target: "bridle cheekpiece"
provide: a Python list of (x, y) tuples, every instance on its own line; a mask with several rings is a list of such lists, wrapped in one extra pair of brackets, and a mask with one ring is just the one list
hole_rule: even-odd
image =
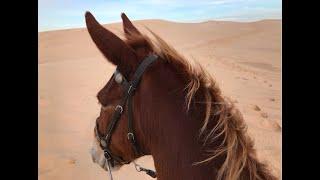
[[(151, 54), (145, 58), (138, 67), (133, 76), (132, 80), (129, 83), (126, 79), (117, 69), (115, 73), (115, 81), (123, 86), (124, 92), (123, 97), (119, 104), (116, 106), (110, 122), (107, 127), (106, 136), (101, 135), (98, 130), (98, 124), (96, 121), (95, 134), (97, 139), (100, 143), (100, 147), (103, 149), (105, 158), (106, 158), (108, 171), (111, 179), (112, 179), (111, 169), (110, 166), (114, 167), (114, 162), (121, 164), (129, 164), (131, 161), (126, 161), (121, 157), (112, 153), (109, 147), (111, 141), (111, 137), (117, 123), (121, 117), (124, 112), (124, 108), (127, 104), (128, 116), (128, 129), (127, 138), (131, 144), (135, 155), (139, 156), (143, 155), (139, 147), (134, 134), (133, 125), (133, 112), (132, 110), (133, 106), (132, 102), (132, 98), (137, 87), (140, 81), (143, 74), (147, 68), (151, 64), (158, 59), (158, 55)], [(139, 165), (134, 162), (135, 167), (138, 172), (145, 171), (149, 175), (154, 178), (156, 177), (156, 173), (151, 170), (143, 168)], [(104, 107), (101, 108), (104, 110)]]

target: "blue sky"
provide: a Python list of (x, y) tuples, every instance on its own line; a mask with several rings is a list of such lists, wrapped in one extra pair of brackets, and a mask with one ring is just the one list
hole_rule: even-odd
[(281, 0), (38, 0), (38, 31), (44, 31), (70, 28), (85, 27), (84, 12), (89, 11), (96, 17), (98, 21), (104, 24), (121, 21), (120, 13), (124, 11), (131, 20), (150, 19), (163, 19), (171, 21), (184, 22), (196, 22), (210, 20), (250, 21), (254, 21), (264, 19), (281, 19), (282, 9)]

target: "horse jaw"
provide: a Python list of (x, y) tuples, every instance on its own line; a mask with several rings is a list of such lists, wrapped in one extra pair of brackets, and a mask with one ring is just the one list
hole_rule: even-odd
[[(93, 144), (90, 152), (92, 159), (93, 162), (96, 163), (102, 168), (106, 171), (108, 171), (107, 163), (104, 154), (104, 152), (100, 146), (100, 145), (96, 138), (93, 139)], [(118, 171), (120, 169), (121, 165), (115, 165), (114, 167), (110, 167), (111, 169), (111, 171)]]

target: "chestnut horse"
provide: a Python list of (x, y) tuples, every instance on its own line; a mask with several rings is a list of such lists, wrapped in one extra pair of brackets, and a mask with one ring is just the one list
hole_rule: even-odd
[[(202, 180), (222, 179), (233, 180), (239, 179), (243, 180), (254, 179), (271, 180), (276, 179), (267, 167), (257, 159), (252, 140), (248, 137), (245, 124), (242, 115), (228, 99), (223, 97), (220, 90), (210, 75), (199, 65), (191, 65), (185, 58), (180, 55), (162, 39), (150, 30), (154, 37), (153, 41), (138, 31), (123, 12), (122, 14), (123, 26), (125, 37), (124, 41), (98, 23), (90, 12), (86, 12), (85, 17), (88, 31), (95, 44), (108, 61), (115, 65), (120, 72), (127, 80), (131, 80), (134, 72), (143, 59), (150, 54), (158, 55), (158, 60), (149, 66), (144, 73), (133, 97), (133, 126), (136, 140), (144, 155), (152, 155), (157, 173), (157, 180), (174, 180), (178, 179), (189, 180), (193, 179)], [(99, 134), (106, 135), (107, 127), (116, 106), (121, 100), (123, 91), (113, 75), (106, 85), (98, 92), (97, 97), (102, 107), (97, 121)], [(122, 115), (113, 133), (110, 145), (111, 151), (129, 162), (139, 158), (133, 151), (131, 145), (127, 139), (128, 115), (126, 109), (129, 107), (125, 107)], [(93, 160), (105, 169), (105, 158), (99, 143), (95, 138), (92, 156)], [(118, 169), (121, 165), (117, 164), (111, 170)]]

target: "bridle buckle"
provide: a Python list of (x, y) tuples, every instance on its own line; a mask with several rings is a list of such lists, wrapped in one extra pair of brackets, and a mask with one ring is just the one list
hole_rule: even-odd
[(123, 111), (123, 107), (121, 105), (117, 105), (115, 109), (115, 110), (120, 109), (120, 113), (121, 115)]
[(128, 141), (129, 140), (133, 142), (135, 141), (134, 134), (130, 132), (127, 134)]
[(129, 94), (131, 94), (135, 89), (132, 84), (131, 86), (130, 84), (130, 86), (127, 92)]
[(105, 149), (104, 151), (104, 155), (107, 161), (110, 161), (111, 160), (111, 156)]

